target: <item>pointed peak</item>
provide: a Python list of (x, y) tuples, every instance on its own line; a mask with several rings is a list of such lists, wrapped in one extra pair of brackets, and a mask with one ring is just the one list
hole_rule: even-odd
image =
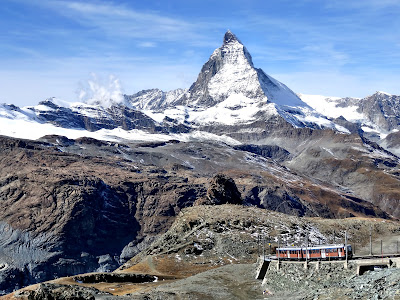
[(237, 38), (235, 34), (234, 34), (229, 30), (225, 33), (224, 38), (224, 39), (223, 43), (225, 44), (233, 42), (237, 42), (241, 43), (239, 39)]
[(390, 96), (392, 95), (388, 93), (383, 91), (375, 91), (377, 92), (373, 95), (383, 95)]

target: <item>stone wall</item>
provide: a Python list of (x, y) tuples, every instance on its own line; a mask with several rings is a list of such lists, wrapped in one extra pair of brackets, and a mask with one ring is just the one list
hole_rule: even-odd
[(268, 270), (263, 280), (263, 286), (276, 290), (298, 291), (302, 289), (306, 286), (310, 289), (328, 286), (340, 282), (345, 278), (351, 278), (356, 276), (356, 266), (354, 263), (350, 262), (346, 265), (345, 261), (317, 262), (280, 262), (278, 267), (278, 261), (272, 261), (269, 266)]

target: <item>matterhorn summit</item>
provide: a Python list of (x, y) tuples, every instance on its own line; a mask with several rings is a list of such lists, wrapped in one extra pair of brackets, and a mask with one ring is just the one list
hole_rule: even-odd
[(305, 107), (307, 106), (296, 94), (283, 84), (265, 73), (260, 69), (255, 68), (250, 53), (237, 37), (229, 30), (225, 33), (222, 46), (214, 51), (202, 68), (195, 83), (191, 86), (186, 96), (180, 99), (176, 104), (186, 105), (190, 106), (207, 107), (213, 106), (228, 99), (236, 102), (238, 97), (246, 100), (250, 99), (257, 101), (261, 104), (271, 103), (275, 103), (279, 105), (300, 106)]
[(229, 29), (224, 36), (222, 46), (214, 50), (207, 62), (203, 66), (196, 80), (188, 90), (179, 90), (167, 92), (156, 90), (148, 90), (126, 97), (133, 108), (141, 110), (151, 118), (160, 122), (166, 117), (185, 124), (191, 124), (197, 127), (226, 125), (231, 126), (244, 125), (248, 126), (259, 121), (263, 122), (272, 118), (279, 117), (296, 127), (333, 128), (342, 131), (347, 130), (338, 127), (303, 101), (291, 90), (285, 85), (267, 74), (259, 68), (255, 68), (250, 53), (240, 40)]

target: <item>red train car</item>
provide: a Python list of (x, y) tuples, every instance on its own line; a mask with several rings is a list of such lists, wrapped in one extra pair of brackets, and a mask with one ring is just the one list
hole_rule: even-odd
[[(276, 249), (276, 254), (277, 258), (284, 260), (307, 260), (305, 259), (314, 260), (344, 259), (346, 258), (346, 248), (345, 244), (336, 244), (334, 245), (324, 245), (305, 247), (282, 247)], [(347, 244), (347, 250), (348, 258), (352, 258), (352, 250), (351, 245)]]

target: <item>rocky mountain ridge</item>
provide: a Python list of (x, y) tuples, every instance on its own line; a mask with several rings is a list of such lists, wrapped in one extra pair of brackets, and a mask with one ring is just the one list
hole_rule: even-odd
[(32, 141), (0, 137), (0, 220), (0, 263), (4, 266), (0, 271), (0, 287), (5, 292), (31, 283), (43, 281), (53, 278), (92, 271), (110, 271), (145, 248), (160, 234), (166, 231), (182, 208), (195, 205), (233, 203), (279, 211), (290, 215), (334, 218), (355, 216), (392, 218), (391, 216), (372, 204), (333, 187), (322, 183), (317, 184), (306, 177), (295, 174), (271, 159), (276, 154), (282, 160), (281, 149), (272, 148), (269, 152), (254, 145), (247, 148), (235, 148), (225, 144), (207, 143), (185, 143), (174, 141), (163, 143), (140, 143), (127, 145), (84, 138), (73, 140), (59, 136), (47, 136), (38, 141)]
[[(334, 122), (341, 124), (352, 132), (358, 132), (363, 136), (379, 144), (390, 151), (398, 155), (400, 154), (398, 143), (393, 144), (391, 141), (400, 129), (400, 96), (390, 94), (378, 91), (372, 95), (360, 99), (356, 98), (342, 98), (306, 95), (300, 95), (301, 99), (319, 112), (334, 120)], [(399, 139), (395, 138), (396, 142)]]

